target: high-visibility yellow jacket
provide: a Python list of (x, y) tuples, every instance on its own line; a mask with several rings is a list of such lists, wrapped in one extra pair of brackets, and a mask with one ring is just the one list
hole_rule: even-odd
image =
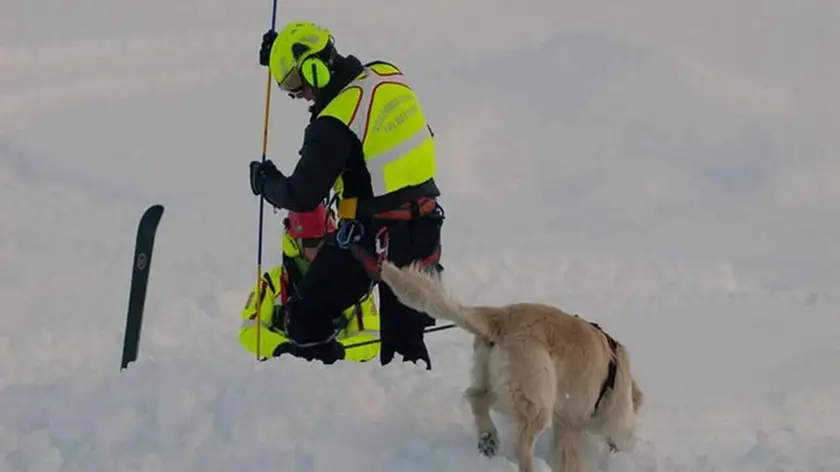
[[(434, 197), (440, 194), (434, 180), (437, 166), (435, 142), (418, 97), (398, 67), (383, 61), (377, 61), (364, 67), (361, 73), (350, 82), (318, 113), (318, 117), (331, 117), (343, 123), (355, 136), (359, 143), (366, 173), (349, 172), (340, 174), (332, 187), (338, 197), (338, 216), (342, 219), (351, 219), (394, 209), (401, 204), (425, 197)], [(350, 185), (345, 185), (345, 178), (352, 173), (357, 180), (361, 174), (370, 177), (370, 195), (365, 195), (368, 186), (357, 181)]]
[[(284, 271), (283, 264), (279, 264), (264, 274), (260, 281), (263, 293), (259, 311), (260, 335), (260, 356), (265, 359), (274, 357), (277, 348), (288, 341), (281, 327), (273, 326), (274, 305), (284, 303), (289, 294), (289, 274)], [(370, 291), (355, 304), (345, 309), (343, 314), (350, 319), (349, 325), (339, 334), (337, 341), (345, 346), (379, 338), (379, 315), (373, 295)], [(257, 329), (256, 312), (258, 287), (255, 283), (242, 310), (239, 337), (240, 344), (253, 355), (257, 354)], [(361, 346), (346, 349), (345, 360), (360, 362), (371, 360), (379, 354), (380, 343), (376, 342)], [(283, 234), (283, 257), (300, 261), (300, 251), (294, 240), (288, 233)]]

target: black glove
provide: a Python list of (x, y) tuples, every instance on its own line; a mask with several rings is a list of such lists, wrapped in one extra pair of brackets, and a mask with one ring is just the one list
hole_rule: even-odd
[(256, 161), (252, 161), (250, 164), (250, 182), (252, 193), (255, 195), (261, 195), (265, 181), (275, 177), (282, 177), (283, 175), (276, 167), (271, 160), (267, 160), (263, 163)]
[(268, 30), (262, 37), (262, 41), (260, 50), (259, 55), (259, 64), (267, 67), (269, 63), (270, 54), (272, 46), (277, 36), (277, 32), (273, 30)]

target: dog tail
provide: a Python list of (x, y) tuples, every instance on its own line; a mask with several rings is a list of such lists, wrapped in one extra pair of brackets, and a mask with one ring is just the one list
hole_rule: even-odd
[(400, 268), (388, 261), (384, 261), (381, 268), (381, 278), (392, 290), (399, 301), (405, 305), (417, 311), (426, 313), (434, 318), (451, 321), (460, 327), (476, 335), (495, 342), (497, 340), (489, 318), (483, 315), (481, 309), (462, 305), (449, 294), (440, 279), (428, 273), (418, 266), (411, 265)]

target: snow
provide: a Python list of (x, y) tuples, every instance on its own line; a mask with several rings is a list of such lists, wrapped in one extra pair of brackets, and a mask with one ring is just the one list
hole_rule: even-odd
[[(444, 232), (446, 277), (464, 301), (490, 303), (527, 299), (552, 302), (597, 322), (628, 345), (648, 402), (641, 413), (636, 450), (604, 462), (593, 449), (592, 462), (612, 471), (840, 471), (840, 359), (838, 210), (840, 65), (832, 46), (840, 43), (837, 2), (712, 1), (700, 3), (641, 0), (625, 5), (600, 0), (578, 3), (531, 0), (526, 8), (512, 2), (468, 0), (313, 2), (279, 3), (279, 24), (293, 17), (314, 20), (333, 29), (341, 51), (396, 62), (414, 79), (439, 140), (441, 182), (448, 219)], [(238, 314), (255, 276), (258, 204), (247, 186), (247, 163), (261, 154), (265, 70), (256, 64), (260, 36), (270, 24), (271, 3), (206, 0), (127, 2), (6, 0), (0, 22), (0, 381), (0, 471), (431, 471), (515, 471), (509, 442), (493, 461), (477, 455), (468, 407), (461, 398), (469, 363), (469, 337), (455, 329), (428, 336), (434, 370), (399, 363), (325, 366), (289, 358), (258, 364), (237, 343)], [(141, 212), (155, 202), (166, 206), (155, 249), (140, 359), (123, 372), (118, 371), (135, 227)], [(286, 172), (295, 165), (306, 109), (274, 90), (268, 155)], [(279, 214), (266, 212), (264, 265), (279, 261)], [(545, 437), (536, 453), (548, 458)]]

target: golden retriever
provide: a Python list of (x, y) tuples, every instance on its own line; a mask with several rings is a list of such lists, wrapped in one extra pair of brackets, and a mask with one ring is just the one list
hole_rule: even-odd
[(520, 472), (532, 472), (534, 447), (538, 436), (550, 425), (552, 429), (553, 472), (585, 472), (582, 441), (586, 432), (604, 436), (612, 452), (631, 449), (634, 436), (636, 414), (643, 403), (644, 396), (630, 372), (629, 354), (626, 349), (595, 324), (551, 306), (535, 303), (517, 303), (500, 306), (465, 306), (450, 295), (440, 279), (413, 265), (399, 268), (386, 260), (381, 267), (381, 280), (389, 285), (402, 303), (435, 318), (449, 320), (474, 335), (473, 349), (472, 382), (465, 392), (474, 417), (479, 451), (489, 457), (495, 455), (499, 446), (498, 432), (490, 416), (491, 408), (511, 418), (516, 426), (515, 452)]

